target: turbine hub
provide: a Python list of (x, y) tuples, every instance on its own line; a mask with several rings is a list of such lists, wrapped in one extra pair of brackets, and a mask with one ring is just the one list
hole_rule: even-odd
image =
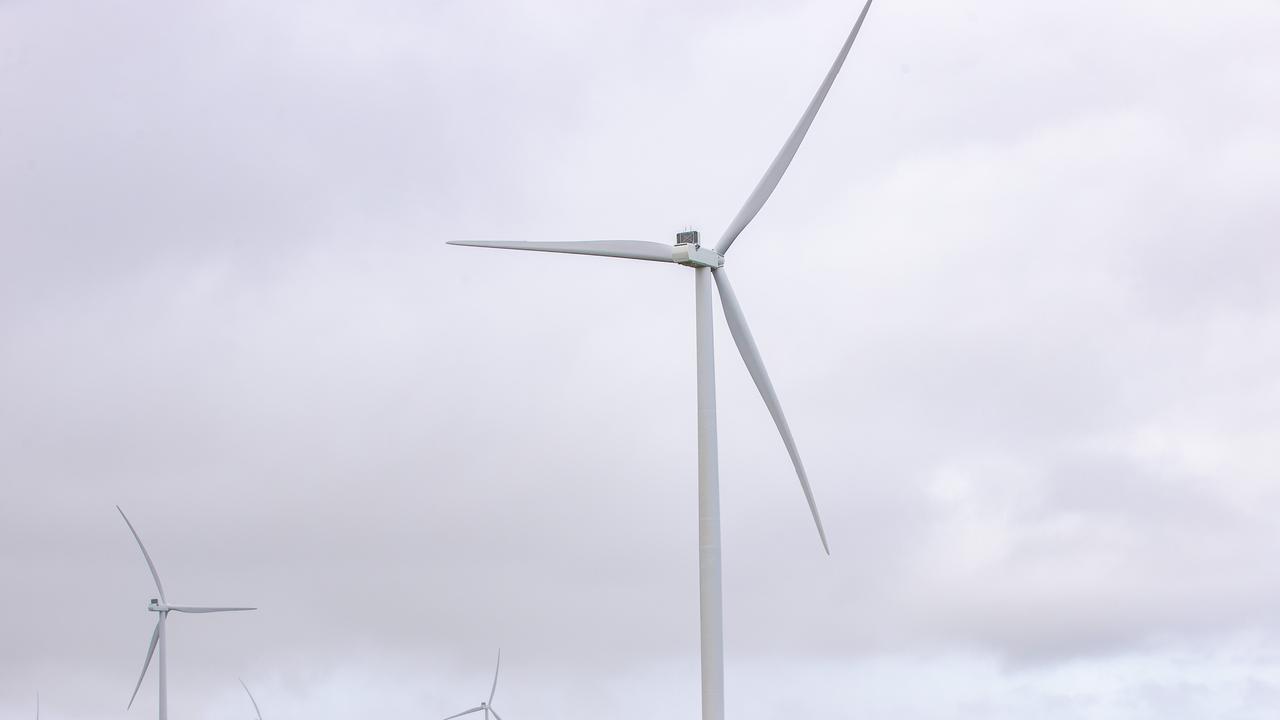
[(708, 267), (713, 269), (722, 267), (724, 263), (724, 257), (713, 250), (702, 248), (699, 242), (699, 234), (696, 230), (677, 233), (677, 243), (673, 249), (672, 258), (676, 263), (691, 267)]

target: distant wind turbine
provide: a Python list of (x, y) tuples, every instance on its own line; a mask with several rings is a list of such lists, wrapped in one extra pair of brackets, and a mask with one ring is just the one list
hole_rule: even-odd
[(255, 710), (256, 720), (262, 720), (259, 707), (249, 689), (242, 679), (238, 680), (248, 695)]
[(711, 287), (713, 281), (718, 290), (725, 319), (736, 346), (777, 427), (796, 472), (824, 549), (829, 553), (827, 539), (801, 458), (779, 401), (724, 268), (727, 251), (768, 200), (788, 168), (851, 49), (870, 8), (871, 0), (867, 1), (836, 58), (803, 115), (757, 185), (712, 250), (700, 246), (697, 232), (679, 233), (675, 247), (651, 241), (619, 240), (568, 242), (454, 241), (452, 245), (601, 256), (679, 264), (695, 269), (695, 294), (699, 491), (700, 601), (702, 681), (702, 715), (705, 720), (724, 719), (723, 656), (719, 491)]
[(210, 613), (255, 610), (249, 607), (216, 607), (180, 606), (168, 604), (157, 570), (149, 554), (134, 527), (120, 507), (116, 506), (134, 537), (141, 551), (155, 582), (160, 597), (151, 599), (148, 607), (149, 611), (158, 613), (158, 619), (149, 646), (143, 668), (128, 705), (130, 709), (136, 697), (154, 654), (159, 648), (158, 670), (159, 720), (167, 720), (167, 675), (165, 626), (169, 612), (174, 611), (184, 613)]
[(445, 718), (442, 720), (450, 720), (477, 712), (483, 711), (485, 720), (489, 720), (490, 712), (498, 720), (502, 720), (500, 716), (492, 706), (493, 697), (496, 692), (496, 688), (501, 657), (501, 651), (499, 650), (491, 692), (487, 701), (483, 702), (478, 706)]

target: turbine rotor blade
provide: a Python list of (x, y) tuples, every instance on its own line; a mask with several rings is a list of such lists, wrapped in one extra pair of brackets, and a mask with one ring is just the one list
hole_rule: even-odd
[(725, 318), (738, 350), (772, 417), (794, 466), (825, 551), (830, 554), (827, 539), (806, 473), (792, 434), (773, 386), (726, 273), (723, 269), (715, 269), (713, 275), (718, 289)]
[(247, 611), (255, 610), (258, 608), (248, 607), (208, 607), (186, 606), (168, 606), (169, 610), (186, 613), (211, 613), (224, 612)]
[(485, 709), (484, 706), (477, 706), (477, 707), (470, 709), (460, 713), (443, 718), (442, 720), (453, 720), (453, 718), (461, 717), (472, 713), (481, 711)]
[(149, 554), (134, 527), (121, 508), (117, 505), (117, 509), (128, 526), (143, 554), (146, 562), (156, 584), (161, 601), (165, 603), (165, 594), (156, 568)]
[(497, 720), (502, 720), (500, 716), (492, 706), (487, 707), (491, 713), (492, 712), (496, 719)]
[(761, 179), (719, 240), (715, 249), (719, 254), (724, 255), (739, 235), (754, 218), (767, 201), (787, 170), (838, 74), (857, 36), (871, 5), (872, 0), (867, 0), (855, 24), (825, 78), (801, 118)]
[(255, 713), (257, 720), (262, 720), (259, 708), (251, 692), (243, 680), (238, 678), (240, 683), (248, 695), (255, 709)]
[(162, 614), (157, 623), (151, 639), (142, 670), (132, 695), (126, 709), (130, 709), (136, 697), (149, 666), (158, 643), (161, 630), (161, 624), (164, 620)]
[(673, 246), (649, 241), (621, 241), (542, 242), (494, 241), (448, 241), (449, 245), (574, 254), (589, 255), (666, 262), (675, 262), (672, 256)]
[(498, 653), (497, 663), (495, 667), (495, 673), (490, 695), (487, 704), (491, 705), (493, 700), (494, 695), (496, 692), (496, 688), (501, 659), (501, 649)]

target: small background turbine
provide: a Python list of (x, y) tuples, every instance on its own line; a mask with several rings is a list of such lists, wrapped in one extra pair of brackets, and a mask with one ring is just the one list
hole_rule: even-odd
[(158, 613), (158, 619), (153, 632), (142, 670), (128, 705), (131, 708), (150, 665), (153, 656), (159, 649), (158, 672), (159, 716), (160, 720), (167, 720), (167, 673), (165, 627), (169, 612), (174, 611), (184, 613), (212, 613), (255, 610), (249, 607), (220, 607), (180, 606), (168, 604), (163, 587), (156, 568), (138, 533), (121, 508), (116, 506), (138, 545), (155, 582), (159, 598), (152, 598), (148, 606), (149, 611)]
[(256, 720), (262, 720), (259, 707), (254, 697), (249, 689), (242, 679), (238, 679), (249, 698), (254, 708), (255, 712)]
[(496, 688), (501, 659), (501, 652), (499, 649), (491, 691), (487, 701), (483, 702), (478, 706), (445, 718), (442, 720), (449, 720), (478, 712), (484, 712), (485, 720), (489, 720), (489, 715), (492, 714), (496, 720), (502, 720), (500, 715), (493, 709), (492, 704), (493, 699), (496, 692)]

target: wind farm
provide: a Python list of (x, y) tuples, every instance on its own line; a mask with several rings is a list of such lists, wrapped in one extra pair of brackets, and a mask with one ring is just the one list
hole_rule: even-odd
[(1275, 187), (1280, 187), (1280, 7), (1251, 0), (1224, 0), (1212, 7), (1120, 0), (1063, 5), (869, 0), (595, 3), (586, 0), (315, 3), (79, 3), (15, 0), (0, 10), (0, 378), (0, 718), (252, 720), (788, 719), (803, 717), (1268, 720), (1280, 704), (1279, 575), (1268, 571), (1280, 543), (1280, 300)]

